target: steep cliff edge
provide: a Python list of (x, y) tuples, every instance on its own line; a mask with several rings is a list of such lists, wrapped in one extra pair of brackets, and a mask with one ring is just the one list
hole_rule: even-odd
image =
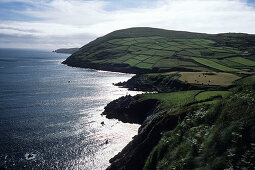
[[(205, 168), (209, 169), (240, 168), (253, 168), (255, 148), (255, 136), (254, 132), (255, 124), (255, 91), (255, 76), (250, 76), (237, 81), (237, 86), (231, 89), (231, 92), (217, 91), (201, 91), (199, 90), (152, 94), (143, 94), (133, 97), (129, 96), (121, 98), (110, 104), (112, 106), (107, 109), (106, 115), (117, 103), (116, 112), (118, 109), (118, 114), (114, 114), (112, 118), (121, 118), (122, 112), (127, 118), (131, 112), (131, 117), (140, 113), (141, 110), (134, 110), (130, 109), (129, 104), (134, 103), (145, 101), (148, 99), (157, 99), (156, 105), (150, 107), (143, 110), (143, 122), (138, 134), (121, 152), (110, 160), (111, 166), (107, 168), (111, 170), (120, 169), (132, 169), (136, 170), (145, 169), (186, 169)], [(181, 100), (174, 100), (178, 95)], [(151, 114), (144, 114), (146, 109)], [(220, 98), (214, 98), (220, 95)], [(167, 100), (166, 96), (170, 97)]]
[(111, 102), (106, 106), (104, 112), (101, 114), (106, 115), (107, 118), (116, 118), (121, 121), (124, 122), (142, 124), (146, 118), (154, 113), (159, 102), (158, 100), (154, 99), (142, 100), (144, 101), (139, 100), (139, 96), (133, 96), (135, 97), (129, 96), (125, 96)]

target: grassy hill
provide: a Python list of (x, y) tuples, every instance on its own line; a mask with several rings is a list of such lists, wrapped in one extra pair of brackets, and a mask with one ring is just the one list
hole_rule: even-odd
[(255, 35), (237, 33), (215, 34), (205, 34), (149, 28), (131, 28), (112, 32), (89, 43), (66, 59), (63, 63), (72, 66), (132, 73), (138, 74), (126, 82), (121, 82), (117, 84), (133, 90), (140, 90), (155, 93), (146, 93), (133, 96), (125, 96), (113, 101), (106, 106), (103, 113), (108, 118), (115, 118), (125, 122), (141, 124), (138, 133), (128, 145), (117, 155), (110, 160), (111, 165), (107, 169), (111, 170), (122, 169), (143, 169), (147, 170), (162, 169), (248, 169), (254, 168), (255, 138), (255, 111)]
[(174, 71), (211, 71), (234, 72), (239, 72), (254, 71), (255, 67), (255, 35), (229, 33), (225, 34), (206, 34), (167, 30), (152, 28), (131, 28), (112, 32), (89, 43), (81, 48), (66, 60), (64, 63), (73, 66), (97, 68), (97, 67), (105, 70), (109, 70), (125, 72), (131, 72), (136, 73)]
[[(109, 118), (115, 118), (127, 120), (130, 118), (134, 122), (139, 123), (143, 120), (137, 136), (117, 155), (110, 160), (111, 166), (107, 170), (124, 169), (142, 169), (146, 170), (163, 169), (167, 170), (172, 169), (220, 169), (254, 169), (255, 153), (255, 135), (254, 131), (255, 125), (255, 75), (250, 75), (235, 82), (236, 86), (224, 91), (198, 90), (188, 90), (166, 93), (147, 93), (138, 95), (133, 97), (129, 96), (123, 97), (114, 101), (107, 105), (104, 114), (112, 113)], [(139, 122), (134, 121), (135, 117), (139, 117)]]

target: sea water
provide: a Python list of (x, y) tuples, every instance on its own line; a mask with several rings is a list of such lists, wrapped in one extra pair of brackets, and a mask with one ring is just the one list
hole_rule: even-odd
[(138, 125), (134, 124), (125, 124), (113, 119), (110, 120), (101, 115), (104, 107), (111, 101), (127, 94), (134, 94), (137, 92), (131, 92), (126, 89), (114, 86), (113, 83), (127, 80), (134, 75), (100, 71), (88, 69), (71, 67), (61, 64), (69, 55), (35, 50), (7, 49), (0, 49), (0, 166), (9, 169), (105, 169), (109, 164), (109, 159), (118, 153), (132, 138), (137, 133)]

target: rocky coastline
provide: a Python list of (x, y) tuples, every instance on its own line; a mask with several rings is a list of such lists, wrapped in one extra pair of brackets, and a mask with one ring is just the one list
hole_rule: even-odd
[[(132, 28), (116, 31), (90, 42), (65, 60), (63, 64), (70, 66), (117, 72), (137, 74), (126, 82), (115, 83), (115, 85), (133, 90), (137, 90), (151, 93), (134, 96), (125, 96), (109, 103), (102, 114), (107, 117), (130, 123), (137, 123), (141, 125), (136, 136), (124, 149), (110, 160), (111, 165), (106, 169), (113, 170), (129, 170), (176, 169), (239, 169), (253, 167), (252, 161), (254, 153), (251, 148), (254, 144), (254, 134), (250, 133), (254, 127), (254, 123), (246, 123), (253, 120), (255, 102), (254, 89), (254, 75), (246, 73), (242, 74), (246, 69), (253, 70), (250, 64), (254, 59), (254, 35), (232, 34), (219, 34), (213, 35), (171, 31), (148, 28)], [(223, 73), (232, 73), (224, 78), (219, 74), (215, 74), (214, 80), (210, 78), (201, 80), (201, 74), (208, 71), (208, 78), (210, 72)], [(193, 72), (186, 79), (182, 79), (183, 72)], [(228, 58), (238, 62), (245, 62), (244, 64), (229, 62)], [(243, 66), (249, 61), (249, 65)], [(230, 80), (228, 82), (221, 79)]]
[(143, 75), (139, 74), (132, 77), (132, 78), (125, 82), (119, 82), (114, 85), (126, 88), (130, 90), (140, 91), (149, 92), (156, 92), (161, 93), (178, 91), (189, 90), (225, 90), (230, 88), (234, 86), (219, 86), (207, 85), (191, 84), (183, 82), (178, 79), (179, 77), (178, 72), (167, 75), (163, 75), (161, 74), (152, 76), (147, 74), (143, 74)]
[(110, 160), (111, 165), (107, 168), (108, 170), (125, 169), (133, 169), (135, 170), (142, 169), (146, 160), (146, 159), (153, 148), (158, 142), (162, 136), (162, 132), (174, 129), (177, 125), (184, 117), (188, 111), (186, 110), (191, 111), (196, 108), (183, 108), (183, 110), (175, 110), (168, 114), (166, 110), (162, 110), (158, 108), (159, 101), (150, 99), (144, 101), (140, 101), (138, 96), (125, 96), (111, 102), (105, 107), (105, 111), (102, 113), (108, 118), (114, 118), (124, 122), (133, 123), (137, 123), (141, 125), (138, 132), (138, 135), (134, 136), (132, 141), (119, 153)]
[[(126, 170), (131, 169), (138, 170), (142, 169), (147, 158), (153, 149), (158, 143), (161, 138), (164, 131), (173, 130), (182, 120), (187, 114), (199, 108), (186, 106), (177, 110), (163, 110), (158, 107), (160, 102), (156, 99), (140, 100), (139, 96), (131, 96), (124, 96), (109, 103), (104, 109), (103, 115), (110, 119), (117, 119), (125, 123), (136, 123), (141, 125), (138, 131), (138, 135), (134, 136), (132, 141), (120, 152), (111, 159), (110, 160), (111, 165), (106, 169), (111, 170), (121, 169)], [(119, 82), (114, 85), (127, 88), (130, 90), (135, 90), (139, 91), (161, 93), (188, 90), (196, 90), (198, 89), (203, 90), (207, 89), (216, 90), (224, 90), (230, 87), (193, 85), (178, 80), (178, 75), (177, 73), (165, 76), (160, 74), (159, 76), (147, 76), (148, 70), (137, 70), (137, 68), (131, 68), (124, 65), (93, 64), (87, 62), (73, 61), (72, 59), (68, 59), (62, 63), (76, 67), (90, 68), (99, 70), (123, 72), (128, 73), (140, 73), (137, 74), (126, 82)], [(146, 72), (147, 74), (141, 74)]]

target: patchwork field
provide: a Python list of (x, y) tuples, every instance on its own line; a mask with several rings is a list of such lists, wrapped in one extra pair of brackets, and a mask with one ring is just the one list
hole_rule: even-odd
[(180, 72), (181, 78), (180, 76), (179, 80), (193, 84), (206, 85), (212, 85), (227, 86), (232, 85), (233, 82), (241, 78), (241, 77), (231, 73), (215, 72)]
[[(131, 29), (116, 31), (105, 36), (95, 40), (81, 48), (78, 52), (74, 53), (70, 58), (75, 58), (79, 60), (93, 63), (108, 64), (125, 64), (131, 67), (148, 70), (161, 70), (196, 71), (210, 71), (233, 72), (254, 71), (255, 67), (255, 50), (254, 52), (255, 42), (252, 37), (241, 35), (243, 34), (225, 34), (213, 35), (184, 32), (161, 30), (149, 28), (131, 28)], [(242, 45), (244, 38), (251, 43), (248, 45)]]
[(195, 61), (199, 63), (208, 67), (216, 69), (221, 71), (228, 72), (240, 72), (241, 70), (236, 69), (225, 66), (217, 63), (212, 60), (203, 58), (192, 57)]

